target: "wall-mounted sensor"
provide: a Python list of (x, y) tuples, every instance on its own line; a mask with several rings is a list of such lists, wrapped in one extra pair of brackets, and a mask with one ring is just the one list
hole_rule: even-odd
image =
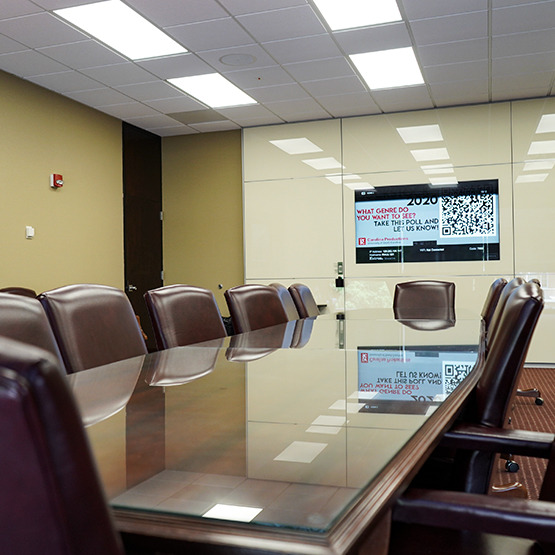
[(62, 187), (63, 185), (63, 176), (60, 174), (51, 174), (50, 177), (50, 187), (54, 189), (58, 189)]
[(26, 239), (31, 239), (34, 237), (35, 233), (35, 229), (31, 226), (26, 226), (25, 229), (25, 235)]

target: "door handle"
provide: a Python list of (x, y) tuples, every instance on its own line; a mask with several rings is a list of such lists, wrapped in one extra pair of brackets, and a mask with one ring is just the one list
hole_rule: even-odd
[(131, 284), (130, 284), (126, 286), (126, 291), (129, 292), (133, 292), (137, 291), (137, 287)]

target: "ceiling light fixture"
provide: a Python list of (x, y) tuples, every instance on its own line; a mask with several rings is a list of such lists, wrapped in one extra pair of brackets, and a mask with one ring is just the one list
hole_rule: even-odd
[(324, 158), (310, 159), (303, 160), (301, 161), (317, 170), (332, 169), (340, 169), (345, 167), (333, 157), (326, 157)]
[(375, 25), (403, 20), (395, 0), (343, 0), (339, 2), (336, 0), (314, 0), (314, 3), (332, 30), (340, 30)]
[(442, 160), (449, 159), (449, 155), (446, 148), (437, 148), (435, 149), (419, 149), (410, 151), (416, 161), (421, 161)]
[(535, 133), (541, 134), (539, 133), (546, 133), (555, 132), (555, 114), (544, 114), (541, 118)]
[(405, 127), (400, 127), (396, 128), (403, 141), (407, 144), (426, 142), (435, 142), (444, 140), (439, 125), (433, 124), (434, 125), (429, 125)]
[(421, 168), (424, 173), (428, 175), (450, 173), (454, 173), (454, 168), (453, 164), (435, 164), (433, 165), (422, 165)]
[(541, 154), (551, 154), (555, 153), (555, 140), (549, 140), (545, 141), (532, 141), (528, 151), (528, 155)]
[(168, 79), (169, 84), (170, 83), (201, 102), (213, 108), (218, 108), (247, 105), (257, 103), (254, 99), (245, 93), (221, 75), (216, 73)]
[(132, 60), (145, 59), (188, 52), (186, 49), (132, 9), (118, 0), (108, 0), (106, 1), (55, 10), (54, 13)]
[(288, 154), (292, 155), (318, 152), (322, 152), (322, 149), (313, 143), (308, 138), (302, 137), (300, 138), (296, 138), (277, 140), (270, 140), (269, 142), (282, 150)]
[(371, 90), (375, 90), (417, 85), (425, 83), (412, 47), (401, 48), (381, 51), (363, 53), (350, 55), (350, 58)]

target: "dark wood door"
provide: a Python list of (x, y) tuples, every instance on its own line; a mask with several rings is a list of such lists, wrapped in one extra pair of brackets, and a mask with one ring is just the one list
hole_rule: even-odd
[(163, 285), (162, 274), (163, 263), (162, 254), (162, 222), (161, 218), (162, 202), (161, 175), (161, 137), (123, 122), (123, 184), (124, 206), (124, 243), (126, 292), (148, 338), (147, 343), (149, 350), (155, 349), (155, 341), (143, 296), (145, 292)]

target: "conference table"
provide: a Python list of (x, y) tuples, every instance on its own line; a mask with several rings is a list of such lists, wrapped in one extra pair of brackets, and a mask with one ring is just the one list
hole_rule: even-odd
[(350, 554), (387, 552), (391, 508), (456, 417), (479, 377), (476, 365), (480, 322), (476, 317), (441, 323), (395, 321), (388, 313), (366, 314), (355, 311), (332, 318), (307, 319), (207, 342), (152, 353), (70, 375), (68, 379), (77, 400), (117, 528), (128, 538), (154, 544), (189, 546), (190, 552), (210, 552), (211, 548), (240, 553)]

